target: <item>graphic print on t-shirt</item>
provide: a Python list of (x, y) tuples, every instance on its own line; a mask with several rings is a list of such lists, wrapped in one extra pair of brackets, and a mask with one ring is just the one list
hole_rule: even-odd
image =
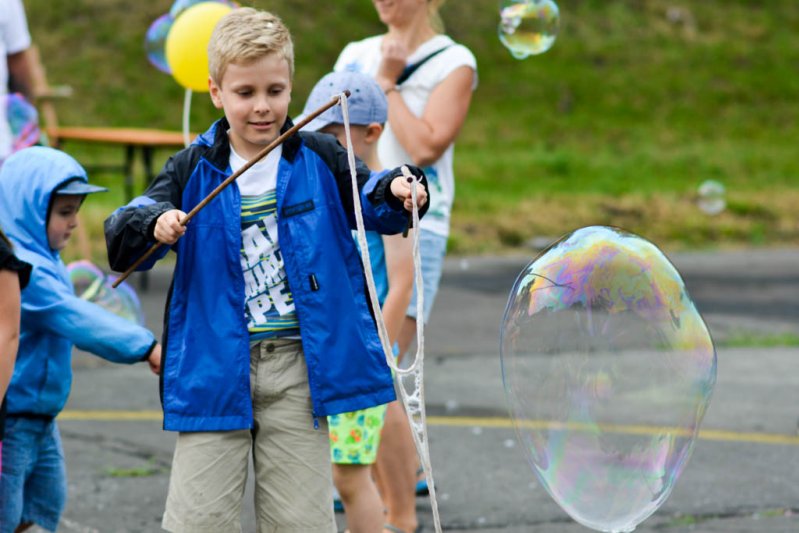
[(262, 195), (254, 196), (242, 196), (242, 238), (241, 261), (245, 284), (245, 311), (251, 340), (273, 337), (294, 336), (299, 335), (299, 327), (292, 295), (287, 280), (281, 251), (279, 246), (278, 237), (276, 203), (276, 193), (272, 190)]
[(425, 166), (423, 170), (428, 181), (428, 185), (430, 204), (427, 213), (425, 217), (428, 218), (432, 217), (442, 219), (446, 221), (449, 217), (449, 205), (447, 196), (444, 191), (441, 180), (439, 179), (438, 170), (433, 166)]

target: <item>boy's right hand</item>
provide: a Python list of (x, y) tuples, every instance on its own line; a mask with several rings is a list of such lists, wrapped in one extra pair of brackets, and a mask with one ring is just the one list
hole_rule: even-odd
[(152, 350), (147, 360), (151, 371), (156, 375), (160, 375), (161, 369), (162, 347), (160, 343), (157, 343)]
[(154, 236), (157, 241), (163, 244), (172, 245), (186, 232), (186, 228), (180, 222), (187, 214), (177, 209), (173, 209), (165, 212), (158, 217), (154, 230)]

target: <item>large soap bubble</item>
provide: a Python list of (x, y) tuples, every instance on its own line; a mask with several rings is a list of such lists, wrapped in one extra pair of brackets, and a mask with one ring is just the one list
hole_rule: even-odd
[(601, 532), (629, 532), (659, 508), (669, 495), (688, 460), (716, 380), (716, 353), (707, 327), (688, 294), (677, 270), (651, 242), (616, 228), (589, 227), (575, 231), (553, 244), (523, 270), (512, 289), (502, 325), (501, 352), (504, 385), (517, 433), (536, 476), (556, 502), (577, 522)]
[(554, 43), (558, 33), (560, 21), (559, 9), (553, 0), (502, 0), (500, 4), (500, 22), (498, 28), (499, 39), (515, 58), (524, 59), (531, 55), (541, 54), (549, 50)]
[(84, 259), (67, 264), (67, 271), (76, 295), (80, 298), (96, 304), (104, 309), (140, 325), (146, 324), (140, 301), (134, 289), (126, 282), (121, 283), (115, 290), (112, 285), (118, 277), (113, 275), (108, 276), (94, 264)]

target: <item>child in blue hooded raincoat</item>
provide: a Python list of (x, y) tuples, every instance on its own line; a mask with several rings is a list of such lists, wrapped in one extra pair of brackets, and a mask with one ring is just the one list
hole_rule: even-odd
[(59, 252), (66, 244), (77, 223), (75, 217), (85, 195), (106, 190), (89, 184), (85, 170), (69, 155), (50, 148), (32, 147), (20, 151), (8, 158), (0, 170), (0, 224), (13, 244), (17, 257), (33, 266), (30, 282), (22, 296), (20, 336), (17, 359), (7, 394), (7, 415), (0, 482), (0, 533), (14, 532), (17, 527), (35, 523), (47, 530), (55, 531), (66, 500), (66, 478), (62, 447), (55, 419), (66, 403), (72, 381), (71, 360), (73, 345), (114, 362), (131, 363), (147, 360), (156, 374), (160, 367), (160, 346), (150, 331), (75, 296)]

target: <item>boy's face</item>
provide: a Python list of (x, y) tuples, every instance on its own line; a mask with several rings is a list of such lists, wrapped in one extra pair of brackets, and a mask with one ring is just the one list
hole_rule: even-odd
[(47, 231), (48, 241), (51, 249), (59, 251), (65, 247), (70, 237), (72, 232), (78, 226), (77, 215), (85, 195), (56, 195), (54, 198), (49, 218), (47, 224)]
[(249, 159), (278, 137), (281, 129), (285, 122), (291, 97), (291, 81), (289, 63), (277, 54), (270, 54), (247, 64), (229, 63), (218, 86), (213, 80), (209, 81), (210, 95), (215, 106), (223, 110), (230, 125), (229, 139), (235, 151), (244, 158)]

